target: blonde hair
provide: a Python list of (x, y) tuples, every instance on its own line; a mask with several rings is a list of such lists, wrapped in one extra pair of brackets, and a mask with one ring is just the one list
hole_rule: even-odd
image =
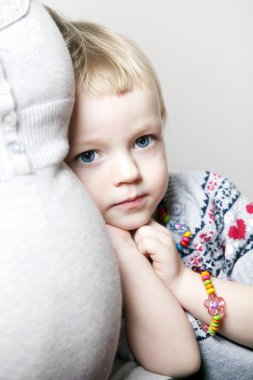
[(159, 97), (162, 117), (164, 120), (166, 116), (166, 111), (163, 97), (160, 85), (155, 72), (146, 56), (134, 42), (127, 38), (119, 34), (112, 32), (110, 29), (98, 24), (90, 22), (70, 22), (61, 17), (53, 10), (48, 7), (46, 7), (57, 25), (66, 43), (72, 59), (77, 85), (81, 84), (86, 93), (96, 96), (101, 96), (110, 92), (118, 94), (122, 94), (132, 91), (135, 87), (143, 88), (141, 87), (156, 88)]

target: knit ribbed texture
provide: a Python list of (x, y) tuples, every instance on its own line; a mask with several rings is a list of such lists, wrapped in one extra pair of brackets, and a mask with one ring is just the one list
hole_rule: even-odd
[[(18, 0), (13, 2), (1, 0), (0, 35), (0, 92), (1, 96), (0, 109), (0, 181), (12, 179), (16, 175), (25, 175), (33, 173), (37, 170), (55, 164), (60, 164), (66, 155), (68, 150), (67, 133), (69, 121), (73, 106), (75, 89), (73, 68), (66, 45), (56, 25), (42, 5), (35, 1), (32, 3), (36, 11), (30, 13), (30, 2)], [(17, 44), (12, 43), (18, 38)]]

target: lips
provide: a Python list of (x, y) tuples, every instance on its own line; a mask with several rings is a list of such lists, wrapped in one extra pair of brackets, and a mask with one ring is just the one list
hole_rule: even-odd
[(127, 199), (113, 205), (116, 207), (119, 206), (127, 206), (125, 207), (129, 206), (132, 207), (136, 206), (140, 203), (145, 199), (146, 195), (140, 195), (136, 196), (132, 198)]

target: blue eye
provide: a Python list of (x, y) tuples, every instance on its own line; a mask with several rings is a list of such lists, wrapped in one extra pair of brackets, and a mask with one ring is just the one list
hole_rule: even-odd
[(134, 145), (140, 148), (145, 148), (151, 144), (153, 140), (153, 137), (149, 135), (145, 135), (140, 137), (136, 140)]
[(89, 150), (91, 151), (87, 151), (82, 153), (78, 156), (78, 160), (80, 160), (85, 163), (92, 163), (96, 158), (96, 152), (93, 150)]

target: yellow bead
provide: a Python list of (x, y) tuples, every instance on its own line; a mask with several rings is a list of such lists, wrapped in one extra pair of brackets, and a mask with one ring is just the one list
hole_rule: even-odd
[(216, 331), (215, 331), (210, 327), (209, 326), (208, 331), (211, 335), (215, 335)]
[(188, 232), (185, 232), (184, 236), (189, 237), (191, 236), (191, 232), (190, 231), (186, 231)]
[(204, 276), (210, 276), (210, 273), (207, 271), (205, 271), (201, 273), (201, 277)]
[(215, 289), (213, 288), (209, 288), (211, 289), (206, 289), (207, 293), (210, 294), (215, 293)]

